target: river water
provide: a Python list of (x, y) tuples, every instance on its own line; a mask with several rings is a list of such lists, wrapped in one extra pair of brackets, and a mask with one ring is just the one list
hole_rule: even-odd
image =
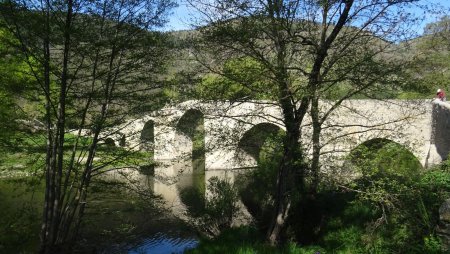
[[(206, 184), (211, 177), (227, 178), (233, 181), (236, 173), (225, 170), (205, 171), (203, 158), (196, 160), (181, 163), (171, 169), (182, 173), (178, 175), (176, 181), (166, 181), (153, 177), (154, 171), (126, 169), (119, 171), (111, 171), (93, 179), (89, 191), (86, 212), (77, 245), (75, 249), (75, 253), (180, 253), (193, 248), (198, 244), (199, 234), (191, 224), (189, 216), (190, 209), (197, 209), (204, 205), (204, 200), (207, 195)], [(44, 192), (43, 180), (38, 177), (0, 177), (0, 253), (35, 253), (39, 243), (39, 232)]]
[[(173, 215), (175, 207), (165, 202), (155, 202), (156, 198), (151, 196), (151, 191), (154, 187), (154, 179), (150, 176), (140, 175), (140, 181), (130, 184), (123, 184), (113, 179), (100, 179), (93, 182), (89, 198), (83, 225), (75, 253), (181, 253), (196, 246), (198, 242), (198, 235), (194, 228), (185, 221)], [(43, 200), (43, 184), (38, 180), (32, 177), (16, 178), (0, 179), (0, 253), (34, 253), (39, 243), (39, 228), (41, 208)], [(142, 179), (146, 179), (147, 184), (142, 185)], [(130, 190), (132, 185), (136, 189)]]

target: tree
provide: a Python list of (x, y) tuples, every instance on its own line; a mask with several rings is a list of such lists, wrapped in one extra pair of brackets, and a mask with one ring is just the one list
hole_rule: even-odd
[(448, 85), (450, 81), (450, 76), (448, 71), (450, 67), (449, 63), (450, 57), (450, 16), (444, 16), (438, 21), (427, 25), (424, 30), (424, 35), (416, 40), (417, 49), (418, 49), (414, 55), (415, 64), (411, 70), (425, 88), (425, 92), (429, 95), (435, 94), (437, 88), (449, 89)]
[[(161, 33), (150, 31), (163, 25), (167, 11), (175, 5), (171, 0), (105, 1), (4, 1), (1, 5), (1, 13), (7, 29), (18, 39), (18, 48), (26, 60), (30, 70), (28, 74), (34, 78), (37, 83), (45, 105), (45, 117), (47, 146), (45, 162), (45, 199), (41, 232), (41, 246), (40, 253), (68, 252), (78, 233), (86, 205), (89, 184), (92, 176), (99, 173), (112, 163), (117, 163), (126, 153), (116, 154), (95, 160), (101, 144), (108, 137), (100, 134), (108, 127), (123, 121), (126, 116), (136, 110), (142, 110), (145, 104), (140, 101), (151, 93), (155, 93), (161, 86), (161, 81), (157, 75), (163, 70), (163, 61), (166, 51), (163, 46), (165, 38)], [(75, 137), (68, 140), (68, 128), (75, 129), (71, 131)]]
[[(14, 137), (22, 128), (18, 123), (19, 119), (25, 120), (25, 115), (30, 111), (25, 107), (21, 106), (16, 103), (24, 98), (30, 98), (31, 101), (35, 101), (37, 97), (31, 96), (35, 94), (35, 84), (30, 76), (26, 75), (29, 71), (29, 69), (24, 58), (17, 49), (18, 42), (8, 30), (2, 28), (0, 31), (0, 101), (0, 116), (2, 124), (0, 128), (0, 139), (2, 144), (0, 149), (12, 149)], [(37, 106), (30, 102), (30, 106), (34, 108)], [(0, 27), (2, 24), (0, 19), (0, 21)], [(30, 118), (34, 117), (33, 114)]]
[[(321, 134), (327, 119), (344, 101), (361, 94), (367, 97), (376, 97), (377, 93), (384, 89), (388, 89), (399, 82), (398, 74), (405, 65), (406, 58), (395, 54), (399, 47), (394, 43), (409, 38), (412, 31), (409, 27), (414, 19), (414, 15), (407, 15), (408, 9), (415, 1), (405, 0), (396, 0), (392, 1), (378, 0), (271, 1), (215, 1), (191, 0), (190, 3), (202, 13), (199, 29), (203, 37), (198, 48), (197, 57), (209, 71), (221, 75), (250, 89), (255, 88), (245, 75), (235, 75), (218, 64), (229, 59), (245, 58), (255, 62), (263, 68), (261, 75), (268, 83), (259, 90), (272, 91), (271, 97), (281, 107), (286, 134), (283, 143), (283, 158), (278, 168), (276, 186), (275, 210), (267, 234), (267, 240), (272, 244), (277, 243), (284, 228), (296, 191), (303, 200), (313, 198), (319, 187), (320, 180)], [(301, 126), (310, 115), (313, 132), (310, 141), (312, 145), (312, 157), (309, 161), (305, 148), (308, 144), (302, 142)]]
[[(252, 59), (248, 58), (237, 58), (235, 59), (231, 59), (225, 62), (222, 67), (223, 75), (218, 75), (213, 73), (205, 75), (195, 88), (195, 95), (198, 99), (207, 100), (242, 100), (242, 98), (261, 99), (272, 99), (273, 91), (268, 91), (264, 90), (268, 86), (263, 78), (264, 67), (260, 64)], [(246, 80), (246, 86), (242, 85), (242, 80)]]

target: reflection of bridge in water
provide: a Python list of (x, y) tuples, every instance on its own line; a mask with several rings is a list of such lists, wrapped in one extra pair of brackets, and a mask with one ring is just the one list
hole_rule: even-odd
[[(167, 106), (160, 110), (138, 119), (126, 123), (109, 136), (115, 144), (154, 151), (154, 159), (157, 163), (154, 173), (156, 178), (171, 185), (184, 173), (192, 173), (192, 168), (204, 169), (206, 182), (212, 176), (228, 175), (230, 178), (235, 172), (256, 166), (257, 157), (266, 137), (284, 128), (280, 109), (276, 104), (265, 101), (255, 101), (239, 103), (219, 102), (205, 103), (197, 101), (187, 101), (179, 104)], [(424, 167), (429, 167), (445, 159), (450, 149), (450, 107), (445, 103), (436, 101), (432, 103), (428, 100), (350, 100), (345, 102), (329, 116), (323, 125), (321, 140), (322, 168), (324, 172), (339, 168), (348, 154), (359, 145), (375, 139), (386, 139), (400, 144), (413, 153)], [(307, 114), (301, 128), (303, 148), (311, 153), (311, 138), (312, 128)], [(321, 101), (323, 113), (332, 106), (332, 102)], [(200, 162), (200, 167), (193, 167), (193, 161)], [(204, 158), (204, 167), (201, 163)]]

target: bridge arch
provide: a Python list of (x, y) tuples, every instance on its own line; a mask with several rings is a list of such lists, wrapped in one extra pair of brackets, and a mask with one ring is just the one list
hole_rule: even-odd
[(361, 171), (374, 169), (381, 171), (388, 171), (391, 173), (398, 173), (406, 175), (418, 173), (423, 167), (418, 157), (405, 146), (388, 138), (374, 138), (366, 141), (353, 148), (346, 157), (346, 161), (344, 163), (344, 167), (353, 171), (356, 170)]
[(183, 161), (187, 163), (191, 162), (192, 163), (191, 167), (195, 173), (195, 171), (204, 171), (205, 155), (205, 139), (204, 120), (204, 116), (203, 112), (197, 109), (193, 108), (194, 109), (188, 109), (178, 120), (176, 124), (175, 130), (175, 146), (178, 151), (179, 160)]
[(155, 126), (155, 122), (152, 120), (148, 120), (144, 125), (141, 131), (140, 136), (140, 145), (141, 149), (142, 149), (153, 152), (155, 139), (155, 129), (154, 131)]
[(260, 158), (260, 153), (263, 146), (265, 144), (269, 137), (273, 137), (284, 131), (281, 127), (275, 124), (266, 122), (264, 123), (260, 123), (255, 125), (245, 132), (240, 139), (237, 146), (236, 155), (237, 163), (243, 166), (240, 167), (252, 167), (256, 166), (258, 161)]
[(110, 147), (116, 146), (116, 144), (115, 140), (111, 137), (108, 137), (104, 139), (104, 144), (107, 146), (112, 146)]
[(176, 128), (177, 132), (180, 132), (185, 135), (192, 138), (198, 128), (199, 125), (203, 125), (204, 117), (204, 116), (203, 112), (197, 109), (193, 108), (192, 109), (188, 109), (178, 120), (176, 124)]

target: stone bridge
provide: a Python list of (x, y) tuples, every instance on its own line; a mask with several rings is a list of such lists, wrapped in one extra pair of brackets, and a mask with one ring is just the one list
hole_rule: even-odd
[[(230, 102), (203, 102), (191, 100), (181, 103), (167, 106), (158, 111), (128, 122), (104, 135), (104, 138), (118, 145), (139, 149), (154, 150), (154, 159), (158, 165), (155, 169), (155, 177), (169, 181), (179, 176), (182, 171), (192, 168), (192, 151), (197, 145), (204, 153), (205, 171), (224, 170), (236, 170), (254, 167), (265, 137), (284, 129), (280, 107), (275, 103), (268, 101)], [(332, 113), (324, 124), (321, 138), (323, 170), (341, 165), (345, 156), (359, 145), (374, 139), (386, 139), (401, 144), (414, 154), (425, 168), (444, 160), (450, 150), (450, 105), (440, 101), (420, 100), (348, 100)], [(304, 149), (311, 153), (311, 137), (312, 129), (309, 115), (307, 115), (301, 127)], [(332, 105), (332, 101), (321, 101), (321, 112), (326, 112)], [(204, 140), (194, 138), (200, 133)]]

